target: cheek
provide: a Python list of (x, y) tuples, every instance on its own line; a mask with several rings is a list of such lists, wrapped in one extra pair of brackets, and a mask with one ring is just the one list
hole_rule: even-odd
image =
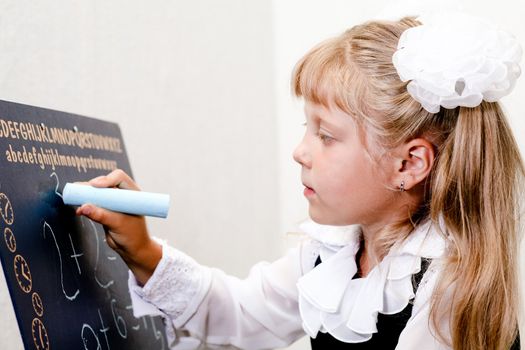
[(380, 178), (378, 171), (372, 167), (369, 163), (365, 163), (362, 158), (355, 162), (343, 164), (337, 169), (326, 173), (326, 190), (332, 197), (336, 205), (347, 206), (358, 206), (363, 205), (371, 200), (375, 200), (376, 194), (382, 190), (385, 186), (382, 178)]
[(363, 184), (361, 181), (362, 176), (356, 168), (348, 167), (343, 167), (340, 169), (331, 169), (330, 171), (326, 171), (323, 175), (324, 190), (332, 199), (338, 202), (344, 202), (349, 200), (352, 196), (354, 194), (362, 189)]

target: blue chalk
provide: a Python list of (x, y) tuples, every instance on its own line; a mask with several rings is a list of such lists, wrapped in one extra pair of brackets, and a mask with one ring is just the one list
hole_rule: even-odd
[(71, 183), (66, 183), (62, 194), (65, 205), (81, 205), (87, 203), (91, 203), (95, 205), (110, 210), (130, 214), (166, 218), (168, 213), (170, 199), (169, 195), (165, 194), (120, 189), (110, 188), (98, 188), (86, 185)]

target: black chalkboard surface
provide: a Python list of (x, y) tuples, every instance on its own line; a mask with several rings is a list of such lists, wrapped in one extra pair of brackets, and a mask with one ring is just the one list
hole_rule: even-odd
[(137, 319), (133, 316), (127, 283), (128, 269), (119, 256), (107, 246), (103, 227), (84, 218), (75, 217), (74, 208), (64, 205), (61, 199), (61, 192), (66, 182), (82, 181), (107, 173), (116, 168), (131, 172), (124, 145), (118, 125), (94, 119), (57, 111), (8, 102), (0, 101), (0, 242), (0, 257), (25, 349), (167, 349), (164, 329), (160, 318), (144, 317)]

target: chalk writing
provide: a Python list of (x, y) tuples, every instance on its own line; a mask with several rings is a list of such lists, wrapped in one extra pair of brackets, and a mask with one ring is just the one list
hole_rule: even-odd
[(113, 317), (114, 322), (117, 328), (117, 330), (119, 334), (122, 338), (127, 338), (127, 332), (126, 323), (124, 319), (121, 316), (116, 313), (115, 309), (116, 299), (112, 299), (111, 302), (111, 309)]
[(0, 164), (2, 168), (2, 181), (0, 193), (0, 259), (5, 273), (25, 348), (43, 350), (85, 349), (94, 350), (128, 349), (132, 350), (145, 349), (157, 350), (167, 348), (162, 326), (158, 317), (134, 318), (126, 282), (127, 268), (121, 259), (106, 243), (103, 227), (85, 218), (75, 218), (74, 209), (63, 204), (62, 193), (63, 182), (81, 181), (104, 174), (118, 166), (130, 174), (130, 169), (118, 125), (70, 114), (0, 101)]
[(94, 268), (94, 273), (95, 279), (98, 285), (103, 288), (107, 288), (113, 284), (115, 280), (109, 280), (108, 282), (104, 283), (100, 281), (97, 274), (98, 274), (98, 268), (100, 253), (99, 237), (98, 236), (97, 229), (94, 223), (90, 220), (88, 220), (89, 225), (94, 236), (96, 241), (96, 260)]
[(73, 253), (70, 257), (75, 259), (76, 265), (79, 273), (81, 276), (81, 270), (78, 259), (79, 257), (83, 256), (83, 253), (76, 253), (76, 251), (70, 234), (68, 234), (71, 245), (71, 246)]
[(157, 340), (161, 340), (161, 345), (162, 345), (161, 349), (164, 350), (165, 346), (165, 343), (164, 338), (162, 334), (159, 330), (156, 329), (156, 326), (154, 321), (153, 318), (150, 317), (150, 319), (154, 335)]
[(55, 244), (59, 259), (60, 269), (60, 277), (62, 289), (64, 295), (68, 300), (72, 301), (72, 300), (76, 299), (80, 292), (81, 291), (77, 288), (75, 292), (71, 295), (67, 293), (64, 286), (64, 282), (63, 265), (62, 256), (56, 237), (54, 232), (50, 225), (46, 222), (44, 221), (43, 229), (42, 233), (45, 239), (46, 237), (46, 231), (49, 231), (52, 237)]
[(110, 349), (109, 341), (107, 336), (107, 332), (109, 329), (109, 327), (105, 327), (104, 324), (103, 319), (100, 310), (101, 309), (97, 309), (101, 324), (102, 328), (98, 330), (104, 335), (105, 338), (108, 350)]
[[(132, 330), (136, 331), (140, 330), (140, 321), (139, 323), (137, 319), (137, 324), (134, 326), (132, 326)], [(132, 306), (133, 305), (127, 305), (125, 308), (130, 311), (133, 309)]]
[[(89, 350), (93, 349), (98, 350), (102, 350), (101, 344), (97, 336), (92, 327), (88, 324), (84, 323), (82, 327), (81, 334), (81, 336), (84, 347), (85, 350)], [(96, 339), (96, 347), (94, 347), (90, 346), (91, 342), (90, 343), (88, 336), (87, 338), (86, 332), (89, 332), (93, 337), (95, 341)]]
[(54, 177), (56, 181), (55, 191), (54, 189), (55, 194), (61, 198), (63, 198), (61, 193), (59, 192), (59, 188), (60, 182), (58, 176), (55, 172), (52, 172), (50, 175), (50, 177)]

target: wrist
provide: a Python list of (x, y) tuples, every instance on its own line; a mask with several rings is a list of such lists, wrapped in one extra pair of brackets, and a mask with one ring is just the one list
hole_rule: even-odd
[(162, 245), (150, 238), (146, 243), (142, 244), (133, 256), (127, 256), (124, 260), (134, 275), (137, 281), (140, 285), (144, 285), (153, 274), (162, 257)]

